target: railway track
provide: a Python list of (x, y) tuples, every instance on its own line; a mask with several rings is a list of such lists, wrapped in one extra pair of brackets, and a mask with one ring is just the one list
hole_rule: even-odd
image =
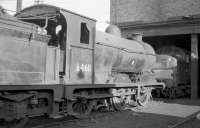
[[(63, 128), (67, 127), (74, 128), (88, 128), (88, 127), (93, 125), (96, 123), (95, 119), (99, 118), (103, 118), (110, 115), (111, 117), (114, 113), (118, 113), (115, 111), (104, 111), (98, 112), (94, 111), (96, 112), (92, 112), (89, 116), (84, 118), (78, 119), (72, 116), (67, 116), (62, 118), (56, 119), (52, 119), (44, 117), (32, 118), (29, 120), (23, 128)], [(127, 110), (122, 110), (125, 111)]]
[[(101, 128), (103, 127), (108, 128), (113, 127), (118, 128), (125, 127), (129, 128), (136, 127), (147, 128), (145, 127), (154, 128), (161, 128), (161, 127), (165, 128), (173, 126), (179, 126), (176, 128), (189, 128), (192, 126), (195, 128), (199, 128), (200, 124), (200, 120), (199, 120), (195, 117), (190, 118), (190, 115), (187, 115), (188, 112), (192, 112), (187, 109), (193, 109), (191, 110), (196, 112), (196, 107), (194, 108), (189, 107), (185, 108), (185, 105), (182, 106), (181, 104), (177, 105), (177, 103), (174, 107), (174, 104), (169, 103), (166, 110), (166, 103), (162, 102), (155, 102), (157, 103), (153, 102), (152, 102), (149, 107), (131, 107), (127, 109), (120, 111), (107, 110), (97, 111), (94, 110), (88, 117), (80, 119), (70, 116), (66, 116), (62, 118), (54, 119), (48, 118), (44, 116), (30, 118), (24, 127), (1, 127), (0, 125), (0, 128), (69, 128)], [(173, 114), (172, 113), (180, 113), (180, 111), (185, 112), (186, 114), (186, 118), (178, 117)], [(166, 112), (170, 115), (161, 114), (163, 113), (158, 114), (160, 110), (164, 111), (166, 114)], [(154, 107), (157, 109), (147, 109), (150, 107)], [(169, 111), (174, 111), (170, 114)]]

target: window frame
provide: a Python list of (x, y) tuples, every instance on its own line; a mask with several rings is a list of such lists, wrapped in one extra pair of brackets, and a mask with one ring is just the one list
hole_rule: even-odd
[(90, 43), (91, 30), (89, 29), (88, 25), (89, 24), (85, 22), (81, 22), (80, 25), (80, 43), (83, 44), (89, 45)]

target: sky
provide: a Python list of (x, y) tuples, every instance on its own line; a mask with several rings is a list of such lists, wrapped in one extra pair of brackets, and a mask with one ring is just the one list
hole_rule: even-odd
[[(97, 29), (100, 30), (104, 31), (107, 26), (106, 22), (109, 21), (110, 17), (110, 0), (43, 0), (44, 5), (45, 4), (48, 4), (60, 7), (83, 15), (88, 17), (96, 19), (98, 21), (97, 25)], [(0, 5), (4, 7), (3, 8), (11, 10), (16, 10), (16, 4), (17, 0), (0, 0)], [(23, 0), (22, 7), (24, 8), (33, 5), (35, 0)]]

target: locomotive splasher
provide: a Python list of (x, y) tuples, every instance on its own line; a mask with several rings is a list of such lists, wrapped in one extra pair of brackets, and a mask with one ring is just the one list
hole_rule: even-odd
[[(104, 108), (108, 109), (112, 108), (116, 110), (122, 110), (125, 106), (134, 104), (145, 105), (149, 100), (151, 96), (151, 90), (154, 88), (163, 88), (164, 84), (156, 82), (152, 76), (151, 67), (155, 64), (156, 56), (153, 49), (147, 44), (143, 42), (128, 40), (105, 33), (100, 32), (96, 32), (96, 21), (92, 19), (58, 7), (47, 5), (38, 5), (24, 9), (15, 16), (19, 19), (8, 17), (4, 15), (0, 16), (0, 23), (1, 27), (0, 36), (0, 94), (0, 119), (11, 121), (27, 117), (46, 114), (53, 117), (60, 114), (67, 113), (75, 116), (82, 117), (86, 116), (94, 109), (98, 110)], [(150, 77), (147, 79), (143, 78)]]

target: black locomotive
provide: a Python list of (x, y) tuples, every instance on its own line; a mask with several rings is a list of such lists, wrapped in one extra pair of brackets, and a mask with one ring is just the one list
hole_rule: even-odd
[[(47, 5), (38, 5), (26, 8), (13, 17), (9, 16), (2, 8), (0, 15), (0, 106), (0, 119), (7, 121), (22, 119), (26, 117), (36, 116), (45, 114), (54, 117), (64, 113), (70, 114), (79, 117), (83, 117), (89, 114), (93, 109), (110, 108), (117, 110), (121, 110), (128, 105), (144, 105), (149, 102), (151, 95), (151, 90), (155, 88), (163, 88), (165, 84), (157, 82), (151, 70), (158, 63), (157, 58), (160, 55), (156, 55), (152, 47), (142, 41), (123, 39), (112, 34), (119, 32), (116, 27), (110, 26), (107, 30), (110, 34), (96, 31), (96, 22), (95, 20), (70, 11), (53, 6)], [(175, 66), (174, 64), (169, 66)]]

